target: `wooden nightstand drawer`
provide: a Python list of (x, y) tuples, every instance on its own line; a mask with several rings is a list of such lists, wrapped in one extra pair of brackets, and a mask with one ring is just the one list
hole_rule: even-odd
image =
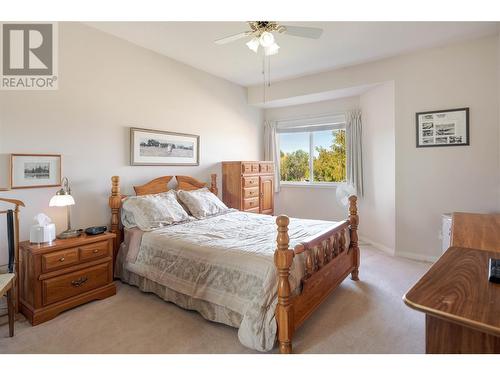
[(78, 250), (79, 249), (75, 248), (68, 249), (47, 254), (42, 255), (42, 272), (46, 272), (70, 266), (79, 263), (79, 257)]
[(55, 277), (42, 281), (42, 304), (47, 305), (66, 299), (107, 284), (110, 282), (110, 270), (111, 264), (108, 262), (60, 276)]
[(92, 260), (110, 255), (109, 250), (108, 241), (102, 241), (79, 247), (80, 259), (82, 261)]

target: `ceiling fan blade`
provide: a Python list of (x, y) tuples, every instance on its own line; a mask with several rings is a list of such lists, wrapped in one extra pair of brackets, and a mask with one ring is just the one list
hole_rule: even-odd
[(319, 28), (309, 27), (291, 26), (283, 25), (286, 29), (284, 33), (290, 35), (307, 38), (318, 39), (322, 35), (323, 31), (323, 29)]
[(248, 31), (244, 32), (236, 34), (226, 37), (213, 41), (217, 44), (220, 45), (232, 42), (233, 41), (235, 41), (245, 37), (251, 35), (252, 31)]

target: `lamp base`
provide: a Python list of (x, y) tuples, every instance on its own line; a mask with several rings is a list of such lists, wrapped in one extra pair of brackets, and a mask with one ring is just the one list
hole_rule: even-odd
[(82, 232), (82, 230), (79, 230), (69, 229), (57, 235), (57, 238), (62, 239), (72, 238), (80, 236), (80, 235)]

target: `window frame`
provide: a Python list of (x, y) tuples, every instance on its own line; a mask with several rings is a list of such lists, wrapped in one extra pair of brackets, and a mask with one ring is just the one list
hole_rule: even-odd
[[(280, 175), (280, 186), (301, 188), (305, 187), (326, 188), (334, 188), (345, 182), (328, 182), (314, 181), (314, 133), (323, 130), (346, 130), (346, 122), (345, 115), (340, 115), (328, 116), (328, 119), (323, 118), (309, 119), (299, 119), (282, 121), (278, 121), (277, 132), (277, 136), (278, 150), (281, 150), (281, 139), (280, 134), (289, 134), (295, 132), (300, 132), (309, 133), (309, 168), (311, 179), (313, 181), (282, 181)], [(346, 145), (346, 155), (347, 153), (347, 143)]]

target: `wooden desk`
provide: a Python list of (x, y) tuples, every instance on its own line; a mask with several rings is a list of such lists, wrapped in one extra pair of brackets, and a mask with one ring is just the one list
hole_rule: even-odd
[(426, 353), (500, 353), (500, 285), (488, 282), (488, 261), (490, 257), (499, 257), (500, 253), (481, 250), (456, 247), (451, 247), (445, 253), (431, 268), (407, 293), (403, 298), (404, 302), (410, 307), (426, 314)]

